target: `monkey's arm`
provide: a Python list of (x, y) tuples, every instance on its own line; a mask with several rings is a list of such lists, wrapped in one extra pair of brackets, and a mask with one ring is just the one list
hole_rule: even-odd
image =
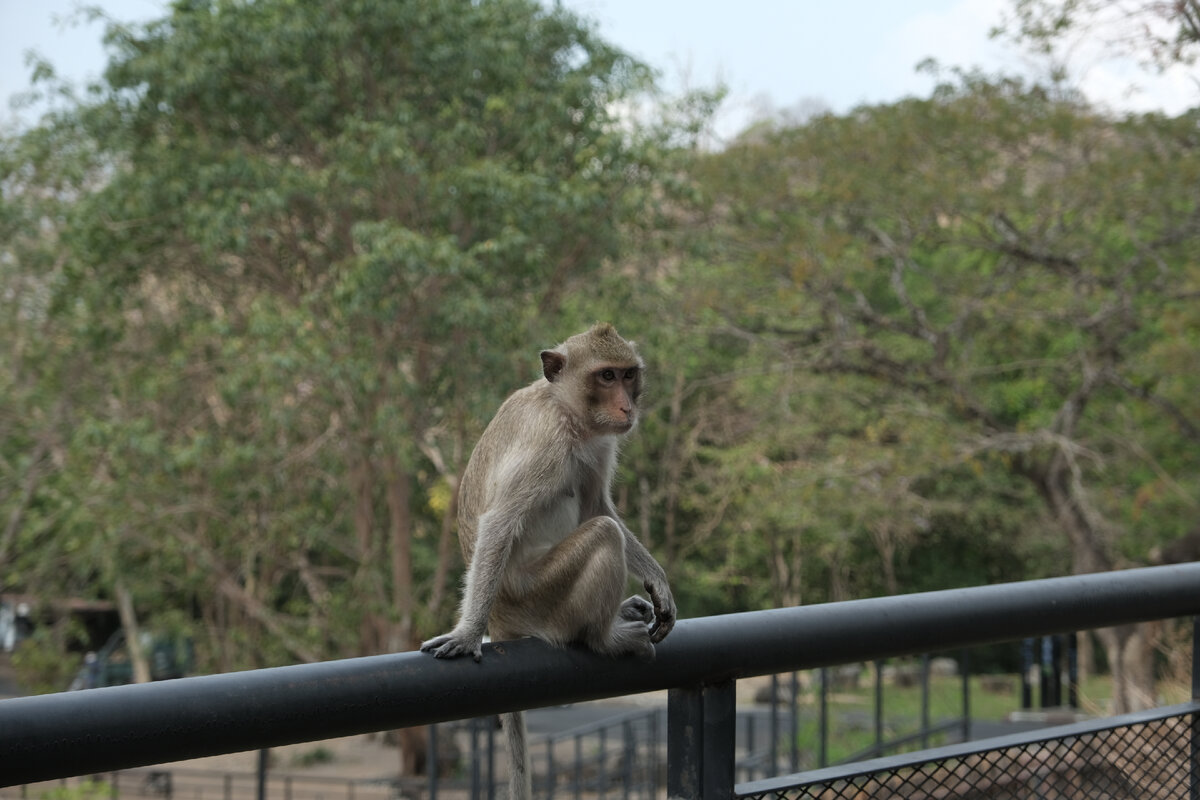
[(468, 568), (459, 621), (453, 631), (423, 643), (421, 649), (440, 658), (452, 658), (469, 654), (478, 662), (482, 656), (481, 644), (498, 591), (510, 567), (510, 557), (525, 527), (530, 510), (543, 507), (559, 488), (549, 477), (561, 473), (567, 454), (560, 443), (531, 440), (506, 442), (508, 450), (514, 457), (500, 459), (490, 468), (484, 480), (495, 482), (489, 507), (477, 517), (473, 552)]
[(611, 516), (619, 521), (624, 534), (627, 569), (641, 580), (654, 605), (655, 619), (650, 631), (651, 642), (657, 643), (663, 640), (671, 631), (676, 621), (677, 610), (665, 571), (633, 533), (613, 511)]
[(420, 649), (439, 658), (453, 658), (469, 654), (478, 662), (482, 655), (482, 639), (486, 630), (491, 609), (507, 566), (514, 542), (517, 525), (512, 514), (488, 512), (479, 517), (476, 544), (467, 575), (459, 623), (451, 632), (434, 638), (423, 643)]

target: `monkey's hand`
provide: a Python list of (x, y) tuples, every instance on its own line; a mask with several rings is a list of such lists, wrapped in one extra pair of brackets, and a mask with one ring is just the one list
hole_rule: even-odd
[(650, 629), (650, 636), (651, 642), (656, 644), (662, 641), (670, 632), (674, 626), (676, 620), (677, 610), (670, 588), (665, 581), (647, 580), (643, 585), (650, 596), (654, 609), (655, 620)]
[(465, 655), (470, 654), (476, 662), (481, 661), (482, 653), (482, 635), (461, 631), (457, 628), (451, 632), (437, 637), (424, 642), (421, 646), (421, 651), (430, 653), (437, 658), (455, 658)]

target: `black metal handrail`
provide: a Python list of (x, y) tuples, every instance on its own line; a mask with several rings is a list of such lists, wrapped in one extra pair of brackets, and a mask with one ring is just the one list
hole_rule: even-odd
[(610, 660), (578, 648), (555, 649), (531, 639), (486, 645), (481, 664), (468, 659), (440, 661), (416, 652), (274, 668), (0, 701), (0, 786), (4, 786), (504, 712), (671, 688), (668, 777), (673, 795), (716, 797), (732, 789), (732, 728), (732, 682), (738, 678), (1019, 639), (1025, 637), (1200, 614), (1200, 563), (1194, 563), (684, 620), (659, 647), (656, 661)]

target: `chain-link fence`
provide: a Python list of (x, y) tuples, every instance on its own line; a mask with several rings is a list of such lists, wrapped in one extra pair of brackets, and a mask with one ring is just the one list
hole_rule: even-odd
[(1151, 800), (1193, 797), (1191, 774), (1197, 768), (1194, 733), (1200, 732), (1200, 704), (1193, 703), (1152, 712), (1031, 734), (1026, 742), (1015, 742), (1016, 736), (994, 741), (992, 749), (957, 746), (936, 751), (936, 757), (919, 760), (921, 756), (873, 761), (869, 772), (864, 764), (848, 766), (840, 775), (833, 769), (794, 776), (792, 784), (785, 778), (740, 785), (737, 794), (743, 800), (884, 800), (888, 798), (955, 800)]

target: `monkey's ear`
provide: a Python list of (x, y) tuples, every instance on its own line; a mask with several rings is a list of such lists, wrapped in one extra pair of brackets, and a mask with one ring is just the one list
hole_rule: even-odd
[(540, 356), (543, 364), (543, 372), (545, 377), (548, 381), (553, 382), (558, 378), (566, 364), (566, 359), (564, 355), (554, 350), (546, 350), (541, 352)]

